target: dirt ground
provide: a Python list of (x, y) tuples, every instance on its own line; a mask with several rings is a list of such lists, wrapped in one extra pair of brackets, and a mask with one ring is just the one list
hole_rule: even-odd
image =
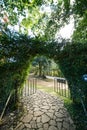
[[(49, 88), (54, 88), (54, 79), (52, 78), (41, 78), (37, 76), (34, 76), (32, 73), (31, 75), (30, 73), (29, 78), (36, 78), (37, 80), (37, 86), (47, 87), (46, 88), (48, 87)], [(63, 86), (62, 89), (64, 89), (68, 90), (68, 84), (66, 83), (67, 84)], [(51, 76), (46, 76), (49, 77)]]
[(29, 78), (37, 78), (37, 86), (49, 87), (53, 88), (54, 86), (54, 80), (52, 79), (44, 78), (44, 79), (33, 75), (32, 73), (30, 76), (29, 74)]

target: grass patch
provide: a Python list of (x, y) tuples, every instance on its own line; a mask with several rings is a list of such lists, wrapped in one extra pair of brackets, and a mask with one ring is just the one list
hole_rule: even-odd
[(54, 91), (57, 93), (58, 93), (58, 95), (64, 96), (65, 97), (70, 98), (70, 92), (67, 88), (67, 90), (63, 89), (59, 89), (58, 92), (57, 92), (57, 90)]
[(42, 91), (46, 92), (52, 95), (56, 96), (59, 95), (55, 93), (52, 87), (48, 87), (50, 88), (42, 86), (37, 86), (37, 90), (38, 89)]

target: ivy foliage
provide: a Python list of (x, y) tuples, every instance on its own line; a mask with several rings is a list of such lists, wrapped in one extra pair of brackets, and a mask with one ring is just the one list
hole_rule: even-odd
[(78, 42), (82, 43), (86, 43), (87, 41), (87, 10), (84, 14), (83, 18), (78, 22), (78, 25), (75, 30), (72, 37), (72, 41), (75, 43), (79, 43)]
[(87, 104), (87, 81), (86, 83), (83, 79), (83, 75), (86, 74), (87, 74), (87, 54), (86, 56), (87, 50), (87, 44), (85, 43), (73, 43), (71, 44), (67, 44), (61, 52), (58, 57), (58, 61), (59, 61), (60, 68), (62, 71), (68, 82), (70, 89), (72, 98), (76, 101), (78, 101), (76, 102), (80, 101), (80, 98), (81, 96), (79, 92), (79, 88), (80, 90), (81, 88), (82, 96), (86, 98), (84, 99)]
[(85, 0), (75, 0), (73, 7), (73, 10), (74, 14), (79, 15), (79, 17), (83, 17), (85, 12), (87, 11), (87, 3), (86, 5), (87, 1), (87, 0), (83, 1)]

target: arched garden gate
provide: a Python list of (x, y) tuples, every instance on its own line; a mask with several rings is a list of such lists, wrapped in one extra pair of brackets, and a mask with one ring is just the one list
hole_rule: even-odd
[[(53, 41), (53, 42), (48, 43), (39, 41), (33, 41), (33, 42), (30, 52), (32, 57), (36, 56), (37, 55), (43, 55), (48, 56), (46, 57), (56, 60), (54, 61), (58, 61), (58, 59), (60, 52), (62, 46), (63, 48), (63, 43), (59, 44), (58, 43)], [(70, 98), (70, 91), (68, 87), (68, 85), (66, 79), (62, 78), (54, 78), (54, 84), (53, 88), (54, 86), (54, 91), (56, 92), (62, 96), (64, 96)], [(21, 94), (24, 96), (30, 95), (36, 92), (37, 88), (38, 82), (36, 78), (34, 78), (32, 79), (28, 78), (25, 80), (23, 92), (23, 94), (21, 90)], [(26, 49), (28, 49), (27, 47)], [(26, 52), (25, 53), (26, 55)]]
[[(84, 47), (81, 43), (80, 48), (79, 50), (78, 45), (79, 44), (69, 44), (63, 49), (62, 49), (64, 44), (63, 43), (59, 44), (58, 42), (51, 41), (53, 42), (42, 42), (41, 40), (33, 39), (28, 38), (26, 35), (19, 35), (18, 39), (16, 36), (17, 35), (10, 37), (12, 36), (7, 36), (7, 34), (3, 34), (2, 36), (1, 34), (1, 51), (2, 49), (1, 57), (1, 61), (2, 63), (0, 67), (0, 83), (2, 87), (0, 92), (2, 92), (3, 91), (3, 95), (5, 95), (4, 99), (2, 95), (0, 98), (1, 98), (1, 101), (6, 101), (7, 98), (10, 93), (10, 91), (15, 90), (15, 99), (17, 99), (17, 96), (22, 85), (25, 81), (27, 74), (28, 71), (29, 73), (29, 66), (33, 58), (37, 55), (44, 55), (50, 58), (55, 59), (53, 60), (57, 63), (59, 63), (61, 71), (63, 72), (68, 81), (70, 88), (71, 95), (74, 99), (78, 101), (78, 96), (79, 96), (78, 92), (78, 88), (82, 88), (81, 89), (85, 94), (85, 101), (87, 102), (86, 98), (87, 96), (87, 87), (83, 87), (87, 84), (83, 82), (81, 77), (82, 77), (83, 72), (85, 74), (87, 70), (85, 69), (87, 68), (86, 65), (87, 57), (85, 57), (85, 52), (87, 44), (84, 44)], [(84, 59), (82, 58), (81, 60), (81, 56), (83, 57), (84, 55)], [(73, 63), (71, 66), (71, 61), (73, 61)], [(14, 59), (12, 63), (12, 58)], [(29, 83), (32, 84), (34, 84), (34, 80), (33, 83)], [(58, 81), (57, 83), (61, 82), (57, 80)], [(58, 93), (58, 87), (56, 90), (57, 90)], [(2, 93), (0, 93), (1, 96), (2, 94)], [(79, 64), (82, 63), (84, 64)], [(2, 105), (3, 107), (3, 102)], [(75, 60), (74, 58), (75, 56)], [(4, 69), (4, 73), (3, 71)]]
[[(67, 81), (64, 79), (54, 79), (54, 91), (55, 91), (61, 95), (64, 96), (71, 98), (72, 98), (75, 103), (79, 101), (80, 102), (82, 103), (85, 114), (86, 112), (85, 106), (83, 102), (87, 102), (86, 98), (86, 94), (87, 88), (83, 86), (87, 86), (86, 85), (82, 79), (83, 72), (84, 73), (86, 73), (86, 57), (84, 57), (84, 59), (80, 59), (80, 57), (84, 55), (84, 52), (86, 48), (86, 45), (80, 45), (81, 47), (79, 50), (78, 45), (79, 44), (75, 45), (74, 43), (70, 44), (68, 44), (62, 49), (64, 45), (63, 43), (52, 42), (48, 43), (43, 43), (39, 41), (37, 43), (36, 40), (32, 46), (33, 50), (31, 51), (34, 53), (31, 53), (33, 57), (36, 55), (44, 55), (50, 58), (54, 59), (54, 61), (60, 65), (60, 68), (61, 70), (64, 74), (66, 78), (67, 80), (68, 78), (68, 83), (70, 88), (66, 87), (67, 85)], [(84, 64), (80, 64), (82, 60), (84, 60)], [(72, 60), (73, 64), (71, 66), (71, 62)], [(79, 89), (82, 90), (80, 92), (79, 94)], [(77, 47), (78, 49), (76, 53), (76, 51)], [(83, 100), (83, 96), (85, 97)], [(75, 58), (75, 59), (72, 58), (76, 57)]]

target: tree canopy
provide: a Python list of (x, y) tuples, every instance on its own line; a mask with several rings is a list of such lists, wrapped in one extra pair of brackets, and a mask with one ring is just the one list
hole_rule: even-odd
[(6, 1), (7, 0), (2, 0), (0, 3), (0, 9), (1, 13), (0, 20), (0, 24), (5, 27), (8, 25), (12, 25), (13, 26), (17, 24), (18, 26), (19, 24), (19, 31), (21, 31), (21, 33), (28, 33), (30, 29), (30, 33), (31, 33), (35, 36), (37, 36), (43, 39), (43, 40), (52, 39), (54, 38), (57, 31), (63, 26), (67, 23), (69, 23), (69, 19), (71, 15), (73, 15), (75, 22), (75, 23), (78, 27), (78, 21), (86, 15), (86, 8), (87, 10), (86, 3), (87, 1), (81, 0), (48, 0), (50, 1), (44, 0), (25, 0), (27, 1), (21, 0), (17, 0), (19, 1), (13, 0), (15, 1), (10, 0)]

